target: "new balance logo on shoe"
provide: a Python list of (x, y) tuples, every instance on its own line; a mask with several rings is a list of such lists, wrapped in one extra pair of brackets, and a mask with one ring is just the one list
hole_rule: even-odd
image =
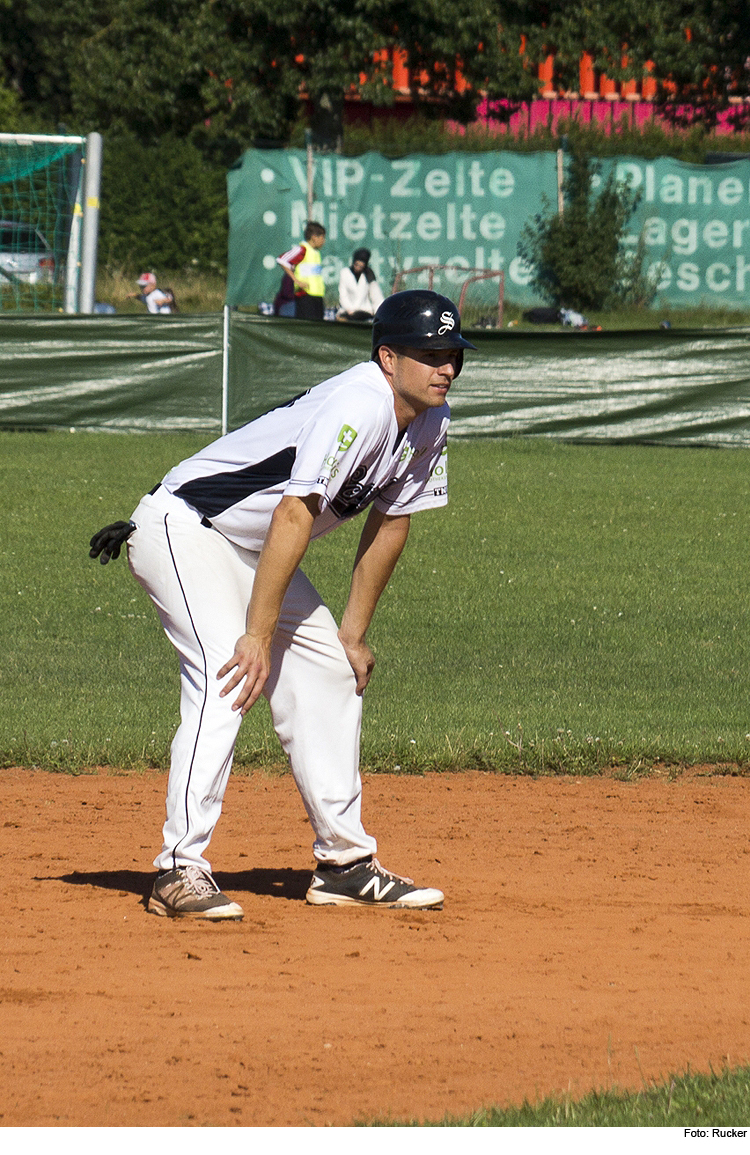
[(373, 901), (379, 901), (392, 891), (395, 885), (394, 881), (389, 881), (382, 887), (380, 878), (376, 873), (371, 878), (360, 891), (360, 897), (364, 898), (371, 889)]
[(391, 909), (442, 909), (444, 894), (435, 888), (417, 888), (411, 879), (402, 877), (385, 870), (375, 858), (357, 863), (347, 870), (336, 870), (321, 864), (313, 874), (306, 898), (308, 903), (314, 905), (361, 905)]

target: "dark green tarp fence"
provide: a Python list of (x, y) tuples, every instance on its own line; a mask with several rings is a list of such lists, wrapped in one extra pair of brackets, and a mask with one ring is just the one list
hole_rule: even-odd
[(0, 319), (2, 362), (0, 370), (0, 425), (4, 427), (100, 429), (134, 431), (143, 430), (213, 430), (220, 428), (222, 367), (222, 316), (214, 314), (206, 316), (147, 317), (71, 316)]
[[(472, 332), (478, 351), (467, 355), (463, 372), (451, 395), (453, 437), (537, 434), (564, 440), (750, 446), (750, 328), (594, 333)], [(0, 427), (97, 429), (131, 431), (201, 430), (214, 436), (222, 425), (223, 321), (221, 315), (169, 317), (71, 317), (0, 320), (3, 357), (0, 379)], [(307, 323), (232, 313), (227, 370), (227, 426), (231, 429), (370, 355), (368, 327)]]
[(534, 334), (530, 333), (499, 340), (471, 334), (479, 348), (464, 379), (461, 375), (452, 405), (454, 436), (531, 434), (544, 435), (566, 440), (706, 445), (750, 445), (750, 328), (714, 332), (696, 331)]

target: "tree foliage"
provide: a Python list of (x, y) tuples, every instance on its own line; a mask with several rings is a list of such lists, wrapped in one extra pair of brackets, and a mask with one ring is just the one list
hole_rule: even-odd
[(651, 59), (658, 62), (659, 83), (658, 100), (661, 109), (677, 126), (700, 124), (710, 129), (716, 124), (720, 113), (729, 110), (734, 128), (746, 127), (750, 121), (750, 108), (738, 100), (750, 96), (750, 7), (745, 0), (700, 0), (687, 3), (676, 0), (659, 0), (651, 17)]
[(641, 79), (655, 68), (661, 105), (679, 124), (699, 120), (711, 127), (720, 111), (731, 106), (739, 120), (746, 112), (732, 100), (750, 94), (750, 5), (747, 0), (546, 0), (314, 0), (120, 0), (0, 0), (0, 80), (16, 93), (24, 108), (54, 127), (62, 120), (79, 130), (124, 128), (146, 141), (167, 133), (191, 137), (199, 147), (237, 154), (257, 136), (286, 142), (300, 113), (300, 93), (307, 94), (317, 118), (336, 121), (347, 93), (384, 106), (394, 102), (392, 58), (381, 51), (392, 48), (404, 53), (413, 100), (427, 113), (470, 123), (484, 95), (502, 116), (509, 112), (497, 102), (518, 103), (538, 95), (537, 65), (553, 55), (553, 83), (559, 92), (578, 91), (581, 53), (591, 54), (595, 67), (616, 80)]
[(638, 194), (617, 182), (613, 171), (597, 193), (592, 187), (600, 177), (598, 165), (583, 151), (576, 151), (572, 155), (563, 185), (564, 211), (537, 214), (524, 228), (518, 254), (534, 269), (533, 283), (544, 299), (557, 306), (583, 310), (602, 311), (625, 301), (636, 304), (645, 302), (632, 301), (634, 287), (641, 279), (640, 268), (633, 266), (632, 256), (622, 250), (621, 242), (625, 227), (637, 204)]
[(170, 135), (161, 136), (157, 149), (140, 141), (131, 133), (118, 131), (108, 135), (103, 157), (99, 255), (103, 263), (135, 273), (143, 269), (180, 269), (225, 271), (227, 247), (227, 216), (226, 175), (223, 166), (207, 164), (198, 148), (189, 141)]
[(340, 111), (346, 93), (383, 106), (394, 102), (393, 59), (381, 50), (392, 48), (404, 52), (413, 100), (435, 114), (471, 121), (482, 96), (527, 98), (534, 94), (538, 83), (520, 53), (521, 31), (506, 22), (500, 32), (503, 4), (497, 0), (419, 0), (289, 0), (283, 5), (266, 0), (59, 0), (53, 8), (43, 0), (16, 0), (12, 7), (0, 8), (0, 52), (5, 72), (21, 99), (51, 121), (67, 120), (80, 129), (123, 127), (147, 141), (166, 132), (192, 136), (200, 146), (240, 150), (258, 136), (286, 142), (300, 111), (300, 93), (308, 97), (316, 113)]
[(597, 69), (618, 80), (640, 79), (656, 70), (661, 107), (680, 124), (697, 120), (711, 126), (721, 110), (731, 107), (738, 121), (747, 115), (733, 100), (750, 94), (750, 4), (743, 0), (543, 0), (313, 0), (128, 0), (0, 0), (0, 81), (16, 93), (24, 108), (54, 127), (61, 120), (80, 129), (123, 127), (147, 141), (166, 132), (193, 136), (198, 146), (239, 151), (257, 136), (286, 142), (299, 113), (300, 91), (308, 96), (316, 113), (336, 116), (347, 93), (384, 106), (394, 101), (392, 59), (380, 50), (391, 47), (405, 53), (413, 99), (427, 112), (470, 123), (480, 100), (520, 102), (538, 94), (537, 65), (553, 55), (553, 83), (558, 91), (578, 91), (581, 53), (590, 53)]
[(601, 0), (593, 5), (590, 0), (550, 0), (544, 3), (518, 3), (514, 15), (519, 27), (527, 28), (527, 55), (536, 64), (554, 54), (552, 83), (558, 92), (578, 91), (580, 57), (584, 51), (592, 57), (595, 68), (615, 81), (655, 79), (657, 83), (656, 105), (677, 126), (701, 125), (713, 129), (721, 112), (730, 109), (735, 126), (741, 127), (750, 121), (750, 110), (736, 101), (750, 94), (750, 4), (745, 0)]

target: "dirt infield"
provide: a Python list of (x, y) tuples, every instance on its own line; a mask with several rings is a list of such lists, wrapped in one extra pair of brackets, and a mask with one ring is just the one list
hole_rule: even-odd
[(615, 1086), (634, 1088), (674, 1071), (719, 1069), (749, 1061), (747, 983), (750, 954), (750, 780), (691, 772), (675, 780), (523, 779), (472, 773), (417, 778), (370, 776), (365, 781), (365, 821), (379, 840), (383, 864), (446, 890), (442, 913), (309, 908), (303, 900), (311, 868), (311, 830), (289, 777), (233, 777), (211, 853), (217, 880), (245, 909), (245, 921), (221, 926), (158, 919), (144, 910), (162, 818), (165, 777), (162, 773), (66, 776), (18, 769), (1, 771), (3, 936), (0, 985), (0, 1126), (339, 1126), (370, 1118), (436, 1120), (480, 1107)]

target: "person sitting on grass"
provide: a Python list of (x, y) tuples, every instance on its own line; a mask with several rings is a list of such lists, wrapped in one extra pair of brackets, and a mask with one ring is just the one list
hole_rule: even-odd
[(128, 294), (128, 299), (137, 299), (147, 306), (149, 314), (169, 314), (176, 310), (176, 303), (173, 292), (169, 290), (160, 290), (157, 286), (156, 276), (152, 273), (148, 272), (141, 274), (137, 281), (141, 292)]
[(374, 272), (369, 265), (371, 255), (370, 250), (364, 248), (356, 250), (353, 254), (351, 266), (342, 268), (339, 279), (339, 296), (340, 306), (336, 320), (355, 321), (371, 321), (384, 298)]

